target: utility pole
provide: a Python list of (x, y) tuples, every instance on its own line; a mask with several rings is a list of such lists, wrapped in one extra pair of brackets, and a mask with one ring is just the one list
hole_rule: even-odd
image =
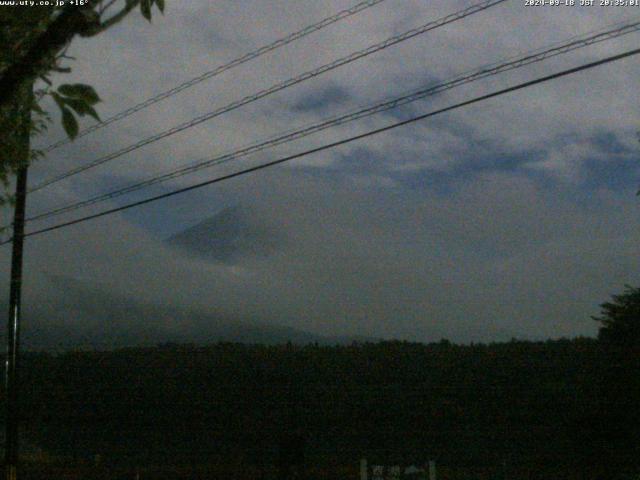
[(19, 455), (18, 450), (20, 408), (19, 391), (19, 360), (22, 272), (24, 233), (27, 187), (27, 175), (30, 152), (30, 145), (29, 141), (31, 124), (31, 107), (33, 99), (33, 82), (27, 82), (18, 96), (7, 116), (13, 120), (16, 147), (12, 153), (18, 158), (13, 159), (17, 168), (13, 229), (9, 308), (7, 328), (7, 348), (5, 381), (6, 401), (5, 446), (5, 460), (6, 480), (17, 480), (17, 475)]
[(5, 452), (6, 480), (17, 480), (18, 446), (19, 399), (18, 390), (18, 377), (21, 304), (22, 268), (24, 233), (24, 224), (26, 201), (27, 167), (23, 165), (17, 175), (13, 231), (9, 312), (7, 328), (8, 344), (6, 362), (6, 393), (7, 397), (6, 418)]

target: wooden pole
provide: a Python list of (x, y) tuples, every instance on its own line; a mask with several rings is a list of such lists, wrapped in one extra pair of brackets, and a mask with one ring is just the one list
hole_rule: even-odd
[(20, 335), (21, 303), (22, 269), (24, 222), (26, 195), (27, 167), (22, 167), (18, 173), (16, 189), (16, 202), (14, 214), (10, 291), (10, 300), (7, 330), (8, 334), (8, 345), (6, 363), (6, 390), (7, 394), (5, 464), (6, 466), (7, 480), (17, 480), (18, 449), (19, 400), (18, 377)]
[[(7, 327), (7, 350), (5, 378), (5, 388), (7, 400), (6, 409), (5, 438), (5, 464), (6, 480), (16, 480), (18, 475), (20, 402), (19, 393), (19, 358), (21, 306), (22, 272), (25, 215), (27, 188), (27, 174), (30, 151), (29, 136), (30, 138), (31, 119), (30, 115), (33, 98), (33, 86), (30, 82), (17, 98), (8, 114), (15, 122), (12, 134), (16, 135), (15, 144), (17, 148), (11, 153), (18, 157), (13, 159), (1, 158), (5, 162), (13, 161), (17, 168), (13, 229), (9, 308)], [(9, 152), (1, 152), (5, 155)]]

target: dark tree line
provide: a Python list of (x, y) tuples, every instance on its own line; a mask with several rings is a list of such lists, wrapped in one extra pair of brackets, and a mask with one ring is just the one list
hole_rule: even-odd
[[(320, 465), (329, 462), (354, 464), (361, 456), (383, 463), (410, 463), (435, 458), (439, 464), (480, 470), (505, 465), (516, 471), (583, 473), (585, 478), (614, 478), (621, 473), (638, 471), (640, 424), (638, 413), (640, 386), (637, 342), (628, 341), (638, 327), (637, 306), (620, 310), (629, 301), (635, 305), (639, 291), (631, 289), (604, 306), (600, 340), (585, 338), (539, 342), (518, 341), (460, 346), (444, 341), (427, 345), (397, 341), (345, 346), (269, 346), (220, 343), (212, 346), (178, 345), (125, 349), (109, 352), (30, 353), (24, 360), (23, 436), (25, 444), (38, 446), (52, 458), (81, 463), (91, 461), (98, 453), (107, 463), (125, 465), (215, 464), (272, 465), (278, 462), (278, 446), (290, 431), (303, 433), (307, 464)], [(604, 321), (621, 315), (630, 322), (621, 342), (615, 339), (622, 320)]]

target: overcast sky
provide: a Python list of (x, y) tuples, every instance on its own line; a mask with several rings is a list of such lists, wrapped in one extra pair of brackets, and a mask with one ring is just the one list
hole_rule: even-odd
[[(50, 278), (69, 278), (140, 301), (206, 310), (211, 308), (326, 335), (362, 335), (430, 342), (445, 337), (458, 342), (596, 335), (598, 305), (628, 285), (640, 285), (639, 149), (640, 103), (637, 96), (640, 60), (634, 57), (504, 96), (214, 186), (27, 240), (24, 300), (33, 306), (70, 293)], [(640, 16), (640, 7), (525, 7), (525, 0), (513, 0), (417, 37), (124, 156), (31, 195), (28, 207), (30, 214), (87, 197), (317, 121), (442, 81), (467, 71)], [(355, 3), (336, 0), (191, 0), (168, 2), (166, 14), (148, 24), (137, 11), (103, 36), (72, 43), (73, 73), (57, 81), (91, 83), (103, 99), (98, 111), (104, 118)], [(381, 4), (194, 87), (152, 107), (56, 150), (30, 170), (33, 184), (323, 64), (475, 3), (468, 0), (387, 0)], [(131, 196), (28, 227), (40, 227), (321, 145), (514, 84), (638, 47), (638, 32), (459, 88), (411, 105), (308, 137), (236, 162), (198, 172)], [(167, 247), (165, 239), (233, 205), (240, 205), (279, 234), (279, 248), (267, 257), (242, 257), (231, 265), (193, 259)], [(35, 143), (43, 146), (64, 136), (53, 108), (54, 126)], [(2, 249), (2, 277), (8, 282), (9, 248)]]

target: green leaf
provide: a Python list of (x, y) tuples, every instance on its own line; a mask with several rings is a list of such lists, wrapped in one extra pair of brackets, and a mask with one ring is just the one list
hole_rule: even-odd
[(64, 102), (78, 114), (81, 116), (87, 114), (91, 116), (98, 121), (100, 121), (99, 117), (97, 113), (93, 107), (87, 103), (83, 99), (71, 98), (63, 98)]
[(65, 130), (70, 139), (74, 139), (77, 135), (79, 130), (78, 123), (72, 112), (67, 108), (62, 107), (62, 123)]
[(87, 104), (93, 105), (101, 101), (93, 87), (89, 85), (81, 84), (64, 84), (59, 87), (58, 90), (59, 93), (68, 97), (78, 98), (83, 99)]
[(141, 0), (140, 4), (141, 10), (142, 15), (149, 21), (151, 21), (151, 0)]
[(64, 107), (65, 102), (64, 97), (53, 91), (52, 90), (51, 95), (53, 99), (59, 107), (61, 109), (65, 108)]
[(98, 114), (94, 108), (92, 106), (88, 105), (87, 104), (87, 109), (86, 113), (95, 119), (96, 121), (101, 122), (101, 120)]
[(155, 2), (158, 8), (162, 14), (164, 14), (165, 6), (165, 0), (155, 0)]
[(51, 68), (51, 70), (60, 73), (69, 73), (72, 71), (71, 68), (67, 67), (59, 67), (55, 66)]

